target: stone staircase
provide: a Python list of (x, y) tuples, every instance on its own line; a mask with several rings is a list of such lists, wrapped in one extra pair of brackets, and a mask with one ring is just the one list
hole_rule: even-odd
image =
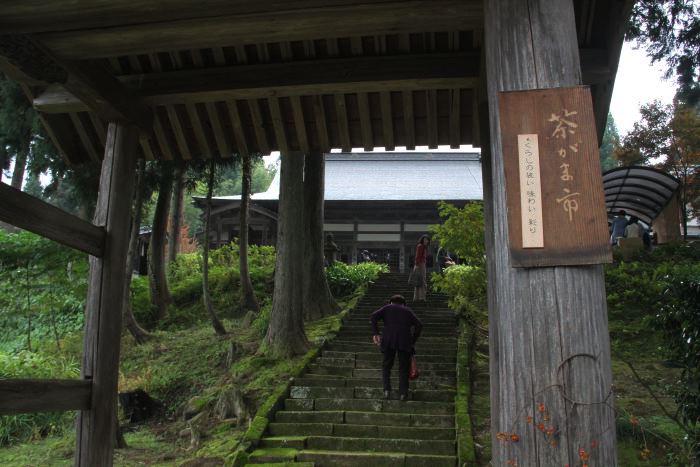
[[(445, 296), (429, 293), (428, 303), (412, 304), (412, 290), (407, 283), (408, 274), (383, 274), (369, 289), (356, 308), (346, 318), (338, 337), (328, 344), (302, 377), (296, 378), (282, 410), (277, 412), (257, 450), (251, 454), (249, 462), (256, 464), (308, 466), (359, 466), (452, 467), (457, 465), (454, 416), (455, 376), (457, 340), (456, 319), (447, 306)], [(395, 391), (390, 400), (384, 400), (381, 378), (381, 352), (371, 342), (369, 315), (395, 293), (402, 293), (425, 326), (416, 347), (420, 377), (410, 383), (409, 401), (398, 401), (398, 360), (392, 370), (392, 387)]]

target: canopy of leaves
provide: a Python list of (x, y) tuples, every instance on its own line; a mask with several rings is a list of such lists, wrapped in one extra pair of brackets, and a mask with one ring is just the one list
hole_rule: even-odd
[(614, 152), (620, 143), (620, 138), (618, 130), (613, 117), (611, 113), (608, 113), (608, 116), (604, 134), (600, 150), (601, 167), (603, 171), (606, 171), (616, 167), (617, 163), (614, 157)]
[(646, 48), (648, 54), (654, 62), (665, 60), (669, 67), (667, 75), (676, 74), (679, 87), (678, 95), (687, 103), (693, 105), (700, 102), (700, 0), (638, 0), (634, 5), (626, 38), (628, 40), (637, 40), (640, 45)]
[(470, 203), (461, 209), (447, 202), (441, 201), (437, 204), (440, 217), (444, 220), (442, 224), (431, 226), (430, 230), (441, 246), (457, 255), (460, 259), (460, 263), (476, 266), (484, 265), (485, 258), (483, 204), (479, 202)]

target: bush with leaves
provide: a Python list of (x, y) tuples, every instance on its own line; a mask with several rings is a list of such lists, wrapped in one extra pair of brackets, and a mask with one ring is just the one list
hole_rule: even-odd
[(356, 291), (360, 287), (368, 284), (376, 279), (380, 273), (388, 272), (388, 265), (371, 262), (365, 262), (355, 265), (350, 265), (340, 262), (334, 262), (332, 265), (326, 268), (326, 276), (332, 295), (337, 298), (347, 297)]

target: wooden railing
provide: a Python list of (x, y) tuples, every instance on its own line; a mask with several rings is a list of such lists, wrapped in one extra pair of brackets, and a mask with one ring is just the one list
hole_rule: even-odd
[(43, 380), (27, 379), (0, 380), (0, 415), (9, 415), (34, 412), (51, 411), (88, 410), (91, 405), (92, 384), (90, 380), (70, 380), (48, 379)]

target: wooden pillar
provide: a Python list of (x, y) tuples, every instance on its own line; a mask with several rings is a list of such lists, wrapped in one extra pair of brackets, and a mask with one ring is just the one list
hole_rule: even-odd
[(517, 269), (510, 267), (505, 185), (497, 92), (502, 91), (569, 86), (580, 84), (581, 78), (575, 21), (572, 0), (485, 0), (485, 38), (490, 130), (490, 160), (484, 162), (484, 182), (488, 239), (489, 310), (491, 395), (491, 421), (494, 465), (547, 466), (581, 465), (580, 449), (589, 457), (588, 465), (617, 466), (610, 355), (603, 266), (556, 267)]
[(681, 226), (680, 206), (678, 193), (675, 193), (669, 202), (663, 210), (653, 222), (653, 228), (657, 236), (657, 243), (662, 244), (681, 240)]
[(106, 234), (104, 256), (100, 258), (90, 256), (90, 264), (83, 357), (81, 373), (82, 379), (92, 380), (92, 397), (90, 409), (81, 411), (78, 417), (76, 441), (76, 466), (111, 466), (115, 436), (115, 417), (114, 404), (117, 391), (123, 293), (129, 236), (132, 197), (134, 186), (138, 132), (135, 127), (110, 122), (102, 167), (98, 199), (94, 219), (95, 225), (104, 227)]

